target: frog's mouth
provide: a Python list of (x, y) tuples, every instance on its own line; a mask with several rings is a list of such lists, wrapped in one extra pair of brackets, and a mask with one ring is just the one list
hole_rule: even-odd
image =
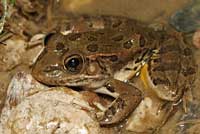
[(109, 77), (109, 75), (101, 74), (97, 74), (99, 75), (91, 75), (93, 76), (85, 75), (79, 75), (70, 77), (57, 80), (57, 84), (60, 85), (66, 86), (70, 86), (74, 87), (75, 86), (84, 87), (93, 88), (97, 88), (101, 86), (106, 82)]
[(110, 76), (109, 74), (102, 74), (90, 75), (82, 74), (67, 76), (60, 75), (54, 76), (56, 75), (51, 76), (47, 74), (37, 74), (37, 76), (35, 76), (36, 79), (42, 83), (49, 86), (61, 86), (78, 87), (96, 88), (97, 88), (101, 86), (107, 81)]

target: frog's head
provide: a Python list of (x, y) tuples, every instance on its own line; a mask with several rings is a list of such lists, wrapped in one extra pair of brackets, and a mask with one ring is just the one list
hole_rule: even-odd
[[(105, 84), (106, 78), (110, 76), (109, 75), (108, 70), (107, 70), (96, 60), (89, 60), (86, 56), (84, 49), (85, 45), (81, 45), (82, 41), (69, 41), (68, 36), (65, 36), (61, 34), (55, 33), (57, 34), (51, 34), (47, 35), (44, 41), (45, 48), (38, 58), (34, 66), (33, 67), (32, 74), (34, 78), (43, 83), (47, 85), (66, 86), (84, 86), (93, 88), (96, 87), (101, 86), (104, 82)], [(72, 35), (77, 37), (77, 34)]]

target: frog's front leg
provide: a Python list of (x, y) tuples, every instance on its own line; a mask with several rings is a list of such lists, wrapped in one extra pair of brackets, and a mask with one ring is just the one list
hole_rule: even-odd
[[(100, 121), (100, 125), (109, 125), (118, 123), (126, 118), (129, 114), (133, 112), (133, 111), (141, 101), (142, 99), (142, 94), (140, 90), (135, 87), (131, 85), (115, 79), (112, 79), (106, 83), (106, 88), (103, 88), (97, 89), (96, 92), (106, 94), (115, 98), (115, 99), (107, 109), (104, 114), (101, 120)], [(106, 91), (105, 89), (106, 89), (108, 90)]]

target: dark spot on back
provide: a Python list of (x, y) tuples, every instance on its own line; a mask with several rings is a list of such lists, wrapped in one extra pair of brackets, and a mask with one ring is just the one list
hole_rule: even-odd
[(79, 33), (75, 33), (77, 34), (70, 34), (68, 35), (68, 39), (71, 41), (75, 41), (81, 37), (81, 34)]
[(120, 20), (116, 21), (112, 24), (113, 29), (114, 28), (115, 28), (119, 27), (122, 23), (122, 21)]
[(133, 43), (132, 44), (131, 40), (128, 41), (123, 44), (123, 46), (124, 48), (129, 49), (132, 47)]
[(153, 84), (156, 85), (160, 84), (169, 85), (170, 84), (168, 79), (164, 79), (156, 78), (157, 79), (153, 79)]
[(162, 61), (161, 60), (160, 58), (156, 59), (153, 59), (153, 62), (157, 63)]
[(144, 47), (146, 42), (143, 36), (140, 37), (140, 42), (139, 43), (140, 47)]
[(166, 53), (172, 51), (180, 51), (180, 49), (178, 45), (172, 45), (164, 44), (163, 47), (162, 46), (159, 52), (160, 53)]
[(174, 63), (169, 63), (171, 64), (167, 63), (163, 63), (153, 69), (153, 71), (168, 71), (179, 70), (180, 68), (180, 64)]
[(118, 57), (115, 55), (114, 55), (110, 57), (110, 59), (113, 63), (114, 62), (118, 60)]
[(118, 35), (114, 37), (112, 37), (113, 42), (114, 41), (122, 41), (123, 39), (123, 35)]
[(97, 41), (97, 38), (93, 36), (89, 36), (88, 39), (90, 41)]
[(91, 44), (87, 46), (87, 50), (91, 52), (96, 52), (98, 49), (98, 45), (96, 44)]
[(185, 48), (183, 51), (185, 56), (188, 56), (192, 54), (192, 50), (189, 48)]

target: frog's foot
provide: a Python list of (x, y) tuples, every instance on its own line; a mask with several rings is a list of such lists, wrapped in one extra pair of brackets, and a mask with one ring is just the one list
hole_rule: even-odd
[(176, 113), (179, 108), (179, 106), (182, 102), (182, 99), (179, 100), (175, 102), (170, 101), (166, 101), (161, 105), (160, 106), (158, 109), (158, 112), (163, 111), (164, 111), (165, 114), (164, 115), (162, 119), (162, 121), (158, 127), (157, 126), (157, 130), (158, 130), (164, 126), (171, 117), (173, 117)]
[(188, 113), (189, 109), (189, 107), (190, 103), (194, 101), (194, 98), (192, 93), (192, 89), (189, 88), (189, 89), (184, 92), (183, 95), (182, 99), (183, 105), (183, 109), (185, 113)]
[(114, 93), (118, 93), (119, 94), (118, 96), (109, 94), (110, 95), (116, 98), (106, 110), (101, 120), (100, 121), (100, 125), (110, 125), (118, 123), (125, 119), (137, 106), (141, 101), (142, 99), (142, 94), (140, 90), (135, 87), (121, 81), (113, 79), (107, 83), (107, 89)]

